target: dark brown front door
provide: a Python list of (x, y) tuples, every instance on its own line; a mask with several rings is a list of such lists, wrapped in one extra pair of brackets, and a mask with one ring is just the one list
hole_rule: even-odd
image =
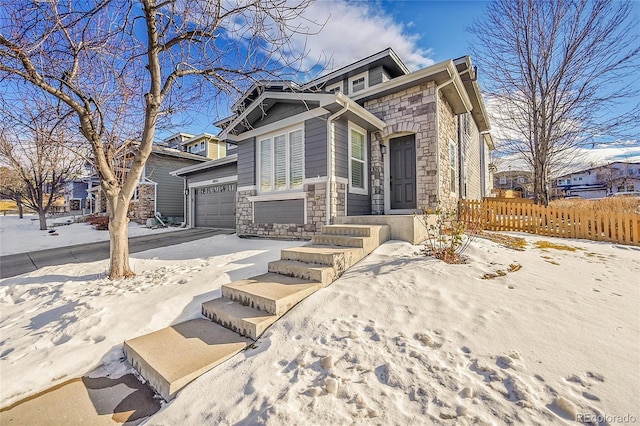
[(391, 209), (414, 209), (417, 207), (416, 200), (416, 158), (415, 135), (410, 135), (392, 139), (389, 141), (390, 159), (390, 205)]

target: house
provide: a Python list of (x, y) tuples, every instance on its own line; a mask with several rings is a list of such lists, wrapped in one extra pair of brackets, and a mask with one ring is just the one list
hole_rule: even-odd
[(531, 171), (521, 170), (512, 170), (509, 167), (509, 170), (496, 172), (493, 175), (493, 194), (501, 193), (505, 190), (511, 190), (519, 192), (523, 198), (533, 198), (534, 175)]
[[(167, 223), (179, 223), (184, 221), (184, 205), (185, 189), (183, 180), (170, 174), (175, 169), (203, 163), (209, 160), (205, 157), (158, 145), (154, 145), (151, 153), (145, 165), (129, 207), (129, 218), (134, 221), (143, 222), (158, 215)], [(106, 199), (99, 185), (89, 189), (90, 199), (93, 206), (92, 213), (106, 213)]]
[(573, 196), (583, 198), (600, 198), (612, 195), (618, 193), (640, 191), (640, 163), (624, 162), (613, 162), (603, 166), (592, 167), (587, 169), (564, 175), (554, 179), (553, 184), (554, 190), (563, 192), (567, 196)]
[(377, 220), (387, 217), (421, 213), (439, 206), (455, 207), (459, 198), (480, 199), (492, 188), (488, 172), (489, 150), (494, 148), (489, 131), (489, 122), (477, 81), (476, 69), (468, 56), (445, 61), (411, 73), (392, 49), (387, 49), (301, 85), (288, 81), (264, 81), (256, 83), (232, 107), (232, 115), (214, 124), (222, 129), (217, 139), (238, 145), (235, 155), (176, 170), (173, 174), (184, 178), (189, 193), (186, 209), (188, 226), (235, 227), (239, 235), (296, 238), (307, 238), (319, 231), (323, 224), (337, 223), (352, 217), (376, 216)]
[(168, 137), (159, 144), (185, 152), (203, 156), (210, 159), (216, 159), (226, 156), (228, 152), (233, 151), (237, 146), (220, 140), (213, 135), (206, 133), (197, 135), (181, 132)]

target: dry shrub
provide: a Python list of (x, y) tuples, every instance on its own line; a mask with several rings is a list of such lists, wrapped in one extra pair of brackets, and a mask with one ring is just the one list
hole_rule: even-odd
[[(417, 216), (422, 224), (427, 229), (427, 239), (425, 242), (425, 253), (450, 264), (458, 264), (465, 263), (465, 259), (462, 255), (473, 240), (477, 231), (479, 228), (478, 223), (468, 223), (458, 220), (458, 215), (456, 210), (439, 208), (434, 211), (428, 211), (421, 217)], [(436, 215), (436, 220), (435, 224), (429, 224), (428, 215)]]
[(640, 197), (608, 197), (610, 198), (594, 199), (561, 199), (550, 202), (550, 207), (561, 208), (570, 208), (590, 210), (600, 212), (633, 213), (640, 214)]
[(109, 221), (109, 217), (107, 216), (91, 216), (86, 218), (86, 222), (88, 222), (92, 224), (96, 230), (108, 230)]

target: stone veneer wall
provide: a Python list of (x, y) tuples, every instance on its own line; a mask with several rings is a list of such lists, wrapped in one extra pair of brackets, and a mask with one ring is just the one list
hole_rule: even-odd
[[(305, 184), (303, 190), (306, 195), (306, 210), (307, 224), (301, 224), (253, 223), (253, 217), (252, 204), (248, 198), (257, 194), (257, 190), (238, 191), (236, 195), (236, 225), (238, 236), (254, 236), (291, 239), (307, 239), (320, 232), (321, 228), (326, 222), (326, 183), (322, 183)], [(345, 205), (346, 183), (332, 182), (332, 197), (334, 201), (334, 209), (338, 215), (345, 215)]]
[[(439, 199), (441, 206), (446, 209), (453, 209), (457, 208), (457, 200), (459, 193), (459, 183), (457, 178), (455, 184), (456, 192), (450, 192), (450, 156), (449, 141), (451, 140), (456, 146), (456, 155), (460, 148), (458, 142), (457, 121), (452, 109), (442, 94), (443, 93), (439, 93), (439, 119), (438, 121), (440, 138), (439, 167), (439, 186), (440, 190)], [(456, 158), (456, 165), (459, 174), (460, 166)]]
[(437, 148), (435, 82), (429, 82), (399, 92), (366, 102), (363, 107), (388, 124), (382, 132), (375, 132), (372, 139), (371, 155), (372, 189), (372, 214), (384, 214), (384, 172), (382, 155), (380, 153), (379, 144), (392, 138), (408, 134), (415, 134), (417, 163), (416, 174), (417, 194), (417, 211), (422, 212), (429, 208), (437, 208), (438, 196), (438, 167)]
[(129, 210), (129, 215), (130, 219), (140, 222), (144, 222), (149, 218), (153, 218), (155, 215), (155, 185), (149, 184), (138, 184), (138, 199), (130, 201)]

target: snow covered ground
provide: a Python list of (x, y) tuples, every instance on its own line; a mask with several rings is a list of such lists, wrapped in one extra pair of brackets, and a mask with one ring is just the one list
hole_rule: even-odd
[[(270, 328), (255, 346), (192, 382), (146, 424), (348, 424), (356, 421), (389, 424), (497, 424), (512, 423), (535, 424), (566, 423), (577, 418), (602, 424), (640, 418), (638, 400), (640, 393), (640, 320), (640, 249), (603, 243), (525, 236), (528, 242), (525, 251), (515, 251), (480, 238), (468, 248), (469, 264), (449, 265), (420, 255), (419, 248), (399, 241), (388, 242), (330, 286), (312, 295)], [(279, 258), (279, 250), (301, 243), (240, 239), (232, 235), (216, 237), (135, 254), (132, 261), (138, 275), (132, 280), (111, 282), (103, 277), (107, 261), (46, 268), (33, 273), (0, 281), (0, 346), (1, 402), (3, 406), (97, 367), (115, 377), (130, 371), (122, 359), (122, 341), (199, 315), (200, 302), (219, 296), (221, 284), (265, 272), (267, 261)], [(533, 243), (543, 240), (575, 247), (576, 251), (537, 248)], [(480, 278), (499, 271), (504, 275), (493, 279)]]
[[(53, 219), (47, 219), (47, 224), (50, 229), (55, 229), (57, 235), (53, 235), (39, 229), (39, 221), (37, 215), (25, 215), (22, 220), (16, 215), (0, 216), (0, 256), (79, 244), (109, 240), (108, 231), (97, 231), (88, 223), (73, 223), (73, 216), (57, 217)], [(176, 227), (151, 229), (133, 222), (129, 222), (129, 237), (176, 230)]]

